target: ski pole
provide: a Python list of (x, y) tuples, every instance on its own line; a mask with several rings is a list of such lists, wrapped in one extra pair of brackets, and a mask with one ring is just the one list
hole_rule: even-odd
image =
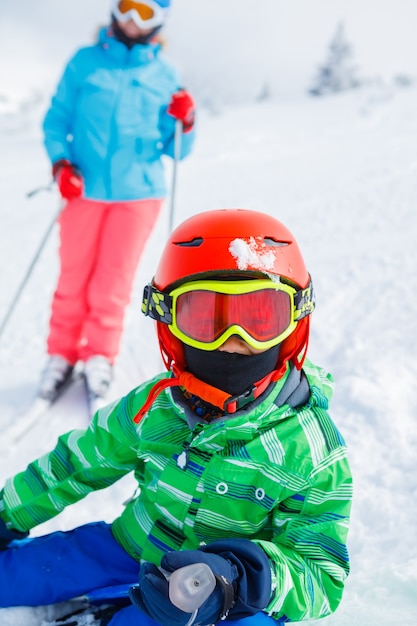
[(0, 327), (0, 338), (4, 330), (25, 287), (35, 266), (46, 243), (48, 239), (59, 214), (61, 210), (61, 206), (59, 210), (53, 218), (47, 229), (25, 275), (8, 309)]
[[(200, 606), (206, 601), (216, 586), (216, 580), (210, 567), (204, 563), (194, 563), (176, 570), (170, 574), (163, 573), (168, 576), (169, 584), (169, 598), (173, 604), (185, 612), (193, 614), (189, 624), (194, 619)], [(129, 601), (129, 590), (138, 583), (127, 583), (125, 584), (115, 585), (96, 589), (74, 598), (73, 601), (85, 602), (92, 605), (124, 601)]]
[(183, 567), (174, 571), (169, 577), (169, 599), (176, 607), (183, 611), (192, 614), (186, 626), (190, 626), (194, 623), (199, 609), (212, 593), (216, 586), (216, 579), (211, 569), (206, 563), (200, 562), (196, 562)]
[(176, 184), (178, 164), (181, 155), (182, 125), (182, 120), (177, 119), (175, 123), (174, 146), (173, 171), (172, 169), (172, 181), (170, 199), (169, 226), (169, 232), (172, 232), (173, 227), (175, 206)]
[(38, 194), (39, 192), (44, 191), (50, 191), (52, 190), (54, 181), (51, 181), (48, 185), (44, 185), (36, 188), (26, 193), (26, 198), (30, 198)]
[(104, 603), (109, 603), (120, 600), (129, 600), (128, 594), (130, 589), (135, 583), (128, 583), (124, 584), (116, 585), (96, 589), (72, 599), (75, 600), (85, 602), (92, 605)]

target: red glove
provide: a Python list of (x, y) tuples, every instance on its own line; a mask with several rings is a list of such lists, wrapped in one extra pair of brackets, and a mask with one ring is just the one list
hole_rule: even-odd
[(168, 107), (167, 112), (175, 118), (182, 121), (183, 125), (183, 132), (188, 132), (193, 128), (195, 117), (195, 104), (191, 95), (185, 89), (180, 89), (178, 92), (174, 93)]
[(71, 200), (76, 198), (82, 195), (84, 186), (82, 177), (79, 171), (66, 159), (62, 159), (53, 164), (52, 174), (58, 185), (61, 195), (64, 199)]

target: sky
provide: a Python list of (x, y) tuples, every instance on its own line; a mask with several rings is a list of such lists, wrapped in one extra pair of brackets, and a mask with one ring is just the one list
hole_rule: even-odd
[[(187, 86), (192, 88), (202, 104), (214, 106), (256, 97), (266, 89), (277, 99), (293, 98), (305, 92), (313, 78), (317, 68), (326, 58), (328, 45), (340, 21), (344, 22), (348, 39), (353, 45), (354, 58), (364, 78), (390, 80), (399, 72), (417, 76), (417, 40), (414, 27), (417, 20), (417, 3), (413, 0), (260, 0), (209, 0), (175, 0), (164, 32), (168, 53), (181, 69)], [(79, 45), (89, 43), (95, 38), (97, 27), (108, 21), (110, 2), (101, 0), (74, 0), (64, 3), (47, 0), (22, 0), (18, 3), (2, 3), (0, 10), (0, 57), (6, 59), (0, 66), (0, 97), (7, 88), (23, 96), (29, 92), (50, 91), (61, 71), (63, 64)]]
[[(384, 86), (372, 84), (357, 91), (321, 98), (310, 98), (302, 90), (262, 101), (239, 94), (235, 101), (219, 88), (217, 107), (202, 107), (197, 118), (198, 139), (193, 155), (179, 166), (174, 198), (175, 224), (198, 211), (236, 206), (268, 212), (284, 222), (296, 236), (315, 285), (318, 306), (313, 314), (309, 358), (334, 374), (336, 389), (330, 412), (348, 443), (355, 488), (349, 547), (353, 566), (339, 610), (321, 622), (325, 626), (393, 626), (415, 626), (417, 566), (415, 499), (417, 494), (415, 465), (417, 438), (415, 382), (417, 367), (411, 351), (417, 343), (417, 277), (415, 256), (417, 179), (417, 84), (396, 88), (387, 82)], [(58, 435), (69, 429), (86, 427), (88, 420), (82, 388), (74, 386), (49, 414), (33, 424), (24, 409), (30, 405), (44, 361), (49, 306), (57, 274), (57, 232), (53, 230), (0, 341), (0, 482), (52, 447)], [(29, 82), (23, 94), (3, 81), (0, 93), (9, 103), (0, 110), (0, 322), (42, 238), (60, 207), (56, 190), (41, 191), (29, 199), (26, 193), (50, 182), (49, 166), (43, 150), (39, 124), (50, 94), (45, 87), (38, 100), (31, 99)], [(142, 289), (152, 276), (168, 232), (168, 200), (137, 271), (112, 393), (116, 398), (163, 368), (149, 320), (139, 313)], [(94, 494), (31, 532), (36, 535), (98, 519), (112, 520), (134, 489), (131, 476), (104, 492)], [(39, 13), (30, 2), (18, 35), (23, 38), (31, 79), (54, 85), (57, 58), (44, 63), (34, 50), (44, 50), (50, 18), (57, 30), (56, 3), (39, 2)], [(47, 626), (55, 608), (0, 610), (1, 626)], [(62, 49), (79, 44), (62, 12)], [(397, 57), (395, 72), (417, 74), (406, 55)], [(397, 53), (401, 46), (392, 19), (392, 31), (385, 25), (385, 37)], [(405, 28), (404, 8), (412, 11), (411, 2), (396, 2)], [(29, 71), (13, 61), (14, 81)], [(82, 28), (91, 26), (90, 3), (83, 14)], [(352, 43), (358, 52), (363, 39), (354, 33), (352, 12)], [(325, 33), (316, 56), (321, 60), (328, 37)], [(307, 46), (305, 68), (314, 66), (311, 50)], [(178, 11), (192, 9), (192, 3), (178, 1)], [(379, 27), (372, 16), (368, 29), (378, 35)], [(32, 23), (31, 38), (25, 38), (23, 26)], [(378, 2), (381, 12), (393, 6), (392, 2)], [(172, 182), (172, 167), (166, 162), (167, 182)], [(289, 3), (279, 3), (287, 12), (289, 22)], [(183, 71), (191, 70), (183, 56)], [(377, 4), (367, 0), (369, 10)], [(316, 2), (329, 8), (330, 2)]]

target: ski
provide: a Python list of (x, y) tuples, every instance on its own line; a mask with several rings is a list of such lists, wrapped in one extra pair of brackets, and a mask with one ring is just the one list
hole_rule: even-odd
[(87, 380), (84, 374), (82, 376), (83, 378), (87, 402), (88, 411), (90, 419), (93, 417), (97, 410), (109, 403), (109, 400), (104, 397), (94, 393), (89, 387)]
[(32, 400), (30, 405), (22, 410), (15, 416), (14, 423), (16, 426), (11, 440), (13, 444), (18, 444), (23, 440), (43, 417), (47, 415), (49, 411), (66, 393), (80, 378), (82, 374), (75, 370), (72, 375), (59, 390), (54, 397), (49, 399), (37, 396)]
[(82, 368), (75, 368), (72, 374), (54, 397), (50, 399), (36, 396), (31, 400), (29, 405), (21, 409), (14, 416), (10, 430), (10, 440), (12, 445), (20, 444), (32, 431), (41, 420), (45, 418), (58, 403), (62, 400), (69, 400), (73, 388), (75, 396), (79, 390), (75, 391), (74, 387), (76, 386), (80, 388), (83, 398), (83, 411), (87, 408), (87, 419), (91, 421), (97, 410), (108, 404), (112, 400), (106, 396), (104, 397), (96, 394), (89, 389), (85, 375)]

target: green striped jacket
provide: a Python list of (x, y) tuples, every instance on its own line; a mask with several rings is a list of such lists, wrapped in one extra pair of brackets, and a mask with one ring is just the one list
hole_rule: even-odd
[(349, 568), (346, 542), (351, 501), (351, 476), (344, 442), (327, 411), (333, 388), (332, 376), (306, 360), (303, 370), (309, 384), (309, 398), (302, 406), (278, 405), (277, 397), (286, 381), (289, 372), (256, 402), (232, 416), (205, 423), (198, 422), (191, 428), (186, 418), (186, 409), (171, 390), (163, 391), (138, 425), (132, 419), (144, 403), (151, 388), (165, 373), (133, 390), (125, 397), (99, 411), (86, 431), (72, 431), (60, 437), (54, 450), (29, 465), (26, 470), (9, 479), (0, 495), (0, 514), (9, 527), (25, 531), (55, 516), (68, 505), (86, 496), (89, 492), (107, 487), (129, 472), (134, 471), (139, 489), (112, 525), (114, 536), (131, 556), (158, 564), (165, 551), (191, 549), (220, 538), (235, 537), (249, 538), (261, 546), (270, 559), (272, 582), (270, 601), (265, 611), (277, 619), (295, 621), (326, 616), (338, 607)]

